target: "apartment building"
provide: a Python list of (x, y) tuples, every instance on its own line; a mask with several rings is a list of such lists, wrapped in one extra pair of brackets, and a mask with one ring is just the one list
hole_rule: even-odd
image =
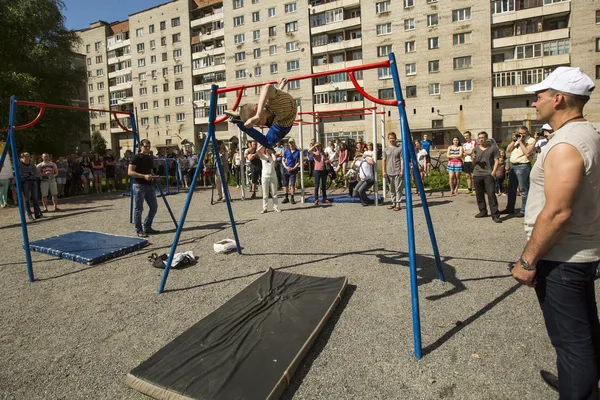
[[(491, 132), (498, 140), (506, 140), (516, 126), (524, 124), (536, 130), (540, 125), (531, 106), (534, 97), (523, 92), (525, 86), (539, 82), (556, 67), (562, 65), (579, 66), (593, 78), (600, 79), (600, 7), (595, 0), (579, 0), (576, 7), (566, 0), (497, 0), (491, 1), (447, 0), (282, 0), (176, 0), (132, 15), (128, 21), (111, 24), (97, 22), (79, 33), (83, 40), (81, 52), (87, 56), (89, 101), (95, 105), (109, 104), (113, 107), (138, 109), (140, 134), (159, 144), (179, 144), (184, 138), (198, 146), (207, 135), (210, 87), (213, 83), (222, 87), (276, 81), (280, 78), (330, 71), (386, 60), (390, 52), (395, 52), (410, 126), (415, 139), (427, 134), (440, 146), (449, 144), (453, 137), (467, 130)], [(355, 89), (344, 72), (290, 83), (289, 90), (304, 111), (339, 110), (373, 106)], [(372, 138), (372, 116), (323, 118), (319, 126), (305, 126), (304, 145), (314, 136), (322, 141), (333, 137)], [(382, 99), (394, 99), (394, 90), (389, 67), (355, 73), (358, 82), (369, 93)], [(126, 145), (127, 138), (107, 115), (92, 115), (91, 128), (105, 134), (114, 147)], [(216, 127), (217, 138), (237, 143), (237, 127), (223, 122)], [(399, 131), (399, 117), (396, 107), (386, 107), (386, 131)], [(600, 123), (599, 99), (596, 95), (586, 109), (590, 121)], [(237, 93), (219, 95), (217, 115), (234, 104)], [(245, 89), (242, 103), (257, 101), (260, 87)], [(304, 121), (313, 122), (312, 116), (303, 116)], [(298, 137), (296, 128), (289, 136)]]

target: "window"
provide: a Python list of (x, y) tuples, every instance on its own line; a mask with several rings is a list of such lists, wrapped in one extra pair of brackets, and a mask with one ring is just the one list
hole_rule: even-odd
[(96, 56), (96, 63), (99, 64), (97, 63), (102, 63), (103, 59), (103, 57), (101, 56)]
[(287, 64), (287, 71), (294, 71), (299, 69), (300, 68), (300, 64), (299, 60), (294, 60), (292, 61), (288, 61)]
[(185, 121), (185, 113), (177, 113), (176, 116), (176, 120), (177, 122), (181, 122)]
[(181, 41), (181, 34), (179, 33), (175, 34), (173, 34), (172, 37), (172, 43), (176, 43)]
[(148, 110), (148, 102), (144, 102), (140, 103), (140, 109), (143, 110)]
[(595, 14), (595, 18), (596, 24), (600, 24), (600, 10), (596, 10)]
[(153, 108), (158, 108), (159, 106), (159, 102), (160, 101), (156, 100), (154, 101), (153, 102)]
[(100, 41), (96, 42), (95, 42), (94, 46), (96, 51), (100, 50), (102, 46), (102, 42)]
[(258, 10), (257, 12), (253, 12), (252, 15), (252, 21), (255, 22), (259, 22), (260, 20), (260, 13)]
[(270, 56), (277, 54), (277, 47), (276, 45), (273, 45), (269, 46), (269, 55), (272, 55)]
[(472, 42), (471, 41), (471, 32), (462, 32), (464, 33), (459, 33), (453, 34), (453, 45), (459, 45)]
[(168, 67), (166, 67), (162, 69), (162, 74), (163, 76), (167, 76), (169, 71)]
[(392, 77), (391, 71), (389, 67), (380, 67), (382, 68), (378, 68), (378, 79), (382, 80), (383, 79), (391, 79)]
[(89, 92), (93, 91), (94, 87), (93, 84), (88, 84), (88, 90)]
[(393, 51), (393, 47), (390, 43), (390, 45), (386, 45), (380, 46), (377, 47), (377, 56), (380, 57), (387, 57), (389, 53), (390, 53)]
[(404, 8), (406, 8), (413, 7), (414, 5), (414, 0), (404, 0)]
[(154, 125), (160, 124), (159, 123), (159, 121), (160, 117), (158, 116), (154, 116), (153, 119)]
[(182, 56), (182, 51), (181, 49), (177, 49), (173, 51), (173, 56), (174, 58), (178, 58)]
[(415, 45), (415, 41), (408, 41), (406, 42), (405, 43), (405, 53), (415, 52), (416, 50)]
[(269, 37), (277, 36), (276, 35), (276, 26), (273, 26), (268, 28)]
[(431, 37), (433, 38), (428, 38), (428, 49), (438, 49), (439, 47), (439, 37)]
[(164, 83), (163, 86), (163, 92), (168, 92), (169, 90), (169, 85), (168, 83)]
[(428, 72), (431, 73), (435, 73), (439, 72), (439, 60), (433, 60), (428, 62)]
[(293, 41), (291, 42), (287, 42), (286, 45), (286, 52), (291, 52), (298, 51), (300, 50), (299, 45), (299, 41)]
[(168, 113), (166, 116), (165, 114), (165, 123), (167, 123), (171, 121), (171, 117)]
[(391, 0), (388, 0), (386, 1), (377, 2), (376, 4), (376, 12), (377, 14), (391, 11)]
[(233, 26), (235, 27), (239, 26), (244, 25), (244, 17), (243, 15), (241, 16), (234, 17), (233, 22)]
[(176, 81), (175, 82), (175, 90), (182, 90), (184, 88), (184, 84), (183, 80), (178, 80)]
[(92, 45), (88, 44), (86, 46), (86, 51), (88, 54), (91, 50), (91, 46)]
[(171, 19), (171, 27), (175, 27), (180, 25), (180, 18), (178, 17)]
[(432, 95), (439, 95), (440, 93), (440, 83), (432, 83), (430, 84), (429, 85), (429, 94)]
[(415, 29), (415, 22), (414, 18), (409, 18), (411, 19), (405, 19), (404, 22), (404, 30), (406, 31), (410, 31)]
[(274, 17), (276, 14), (276, 8), (274, 7), (272, 8), (268, 8), (268, 15), (269, 19), (270, 17)]
[(255, 59), (260, 58), (261, 54), (261, 49), (259, 48), (255, 48), (253, 51), (254, 60)]
[(300, 82), (299, 80), (295, 80), (288, 83), (288, 88), (291, 90), (295, 90), (300, 89)]
[(150, 60), (151, 64), (155, 64), (157, 61), (156, 55), (152, 55), (150, 58)]
[(161, 37), (161, 46), (166, 46), (167, 44), (167, 38), (165, 37)]
[(244, 43), (245, 39), (245, 35), (243, 34), (238, 34), (234, 36), (234, 42), (236, 45), (239, 44)]
[(96, 76), (104, 76), (104, 72), (103, 69), (97, 69), (96, 72)]
[(90, 105), (94, 105), (95, 103), (94, 97), (90, 97), (89, 99), (89, 103)]
[(258, 66), (254, 68), (254, 76), (257, 77), (262, 75), (262, 67), (260, 66)]
[(143, 117), (139, 120), (141, 121), (141, 125), (145, 126), (149, 125), (149, 118), (147, 117)]
[(390, 100), (395, 98), (395, 93), (393, 88), (386, 88), (384, 89), (379, 89), (378, 94), (378, 98), (384, 100)]
[(92, 60), (91, 58), (87, 58), (87, 65), (90, 66), (92, 65)]
[(144, 32), (144, 29), (143, 28), (140, 28), (136, 29), (136, 37), (140, 37), (143, 36)]
[(254, 32), (253, 30), (253, 39), (254, 41), (258, 41), (260, 38), (260, 32), (259, 30), (255, 30)]
[(164, 99), (164, 107), (169, 107), (170, 105), (170, 99)]
[(243, 7), (244, 3), (243, 4), (243, 0), (233, 0), (233, 9), (237, 9)]
[(140, 96), (146, 95), (147, 93), (147, 88), (143, 87), (144, 88), (140, 88), (139, 91)]
[(175, 102), (177, 106), (185, 104), (184, 103), (184, 96), (180, 96), (175, 98)]
[(160, 21), (160, 29), (161, 31), (166, 29), (166, 21), (162, 21), (161, 23)]
[(410, 63), (405, 65), (405, 69), (406, 73), (407, 76), (416, 74), (416, 63)]
[(140, 67), (144, 67), (145, 65), (145, 58), (142, 58), (137, 60), (137, 66)]
[(556, 55), (563, 54), (568, 54), (570, 49), (570, 43), (568, 39), (564, 39), (562, 40), (547, 42), (543, 43), (543, 55), (546, 56)]
[(518, 46), (515, 47), (515, 58), (520, 59), (530, 58), (541, 57), (542, 53), (542, 43), (537, 43), (533, 44)]
[(98, 83), (97, 84), (97, 89), (99, 90), (103, 90), (104, 88), (104, 82), (100, 82)]
[(417, 95), (417, 87), (415, 86), (406, 86), (406, 96), (407, 98), (416, 97)]
[(274, 63), (270, 64), (270, 70), (271, 74), (277, 74), (278, 72), (278, 65), (277, 63)]
[(284, 13), (289, 13), (298, 11), (297, 10), (297, 6), (296, 2), (292, 2), (294, 3), (289, 3), (284, 5)]
[(468, 8), (458, 9), (452, 11), (452, 22), (457, 22), (461, 21), (470, 20), (471, 18), (471, 9), (470, 7)]
[(99, 96), (98, 97), (98, 103), (100, 104), (104, 103), (104, 100), (105, 96), (103, 95)]
[(454, 92), (457, 93), (464, 92), (468, 92), (472, 91), (472, 80), (456, 80), (458, 81), (454, 81)]
[(136, 49), (137, 47), (137, 52), (140, 53), (144, 52), (145, 48), (145, 47), (144, 43), (139, 43), (141, 44), (137, 44)]
[(153, 24), (151, 25), (149, 25), (149, 33), (151, 34), (155, 32), (155, 28)]
[(152, 88), (152, 93), (155, 94), (159, 92), (158, 85), (153, 85)]
[(600, 50), (600, 38), (596, 38), (596, 52), (599, 52)]
[(297, 21), (293, 21), (285, 24), (285, 32), (287, 33), (294, 32), (298, 30), (298, 23)]
[(106, 123), (100, 123), (99, 125), (99, 129), (102, 130), (106, 130), (107, 126)]
[(471, 64), (472, 58), (471, 56), (466, 56), (462, 57), (455, 57), (453, 60), (454, 69), (457, 70), (462, 69), (471, 68)]
[(596, 74), (595, 79), (600, 79), (600, 65), (596, 65)]
[(246, 53), (244, 52), (239, 52), (235, 53), (235, 61), (238, 62), (245, 60), (246, 56)]
[(383, 24), (378, 24), (376, 28), (377, 30), (377, 35), (384, 35), (391, 34), (392, 32), (392, 24), (390, 23), (387, 23)]
[(242, 79), (246, 78), (246, 70), (244, 69), (240, 69), (242, 70), (237, 70), (235, 71), (236, 77), (236, 79)]
[(427, 26), (429, 27), (433, 27), (438, 25), (438, 13), (434, 14), (427, 15)]

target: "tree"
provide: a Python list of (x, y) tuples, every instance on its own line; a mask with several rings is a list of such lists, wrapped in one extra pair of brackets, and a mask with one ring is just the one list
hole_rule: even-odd
[(92, 133), (91, 140), (92, 153), (97, 153), (102, 156), (105, 155), (107, 147), (107, 142), (102, 135), (98, 130), (97, 130)]
[[(68, 105), (80, 97), (79, 90), (86, 80), (85, 69), (75, 66), (73, 50), (79, 41), (75, 33), (66, 29), (61, 11), (64, 7), (62, 0), (0, 0), (0, 58), (2, 62), (0, 68), (0, 127), (8, 126), (9, 97), (15, 94), (18, 99)], [(88, 130), (88, 116), (86, 112), (51, 109), (47, 109), (41, 121), (32, 128), (18, 132), (16, 136), (19, 149), (37, 153), (48, 152), (56, 155), (75, 150), (66, 148), (74, 141), (74, 137)], [(31, 121), (39, 111), (36, 107), (18, 107), (17, 123), (21, 124)]]

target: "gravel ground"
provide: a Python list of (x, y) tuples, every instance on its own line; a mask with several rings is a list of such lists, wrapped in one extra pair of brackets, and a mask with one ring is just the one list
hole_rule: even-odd
[[(0, 210), (0, 228), (3, 240), (0, 268), (1, 314), (0, 344), (3, 366), (0, 370), (0, 399), (141, 399), (145, 397), (123, 385), (127, 372), (244, 288), (268, 267), (314, 276), (347, 276), (351, 284), (341, 304), (297, 372), (283, 398), (292, 399), (549, 399), (557, 397), (538, 377), (539, 368), (554, 369), (555, 356), (547, 337), (533, 290), (519, 286), (507, 273), (507, 263), (517, 258), (525, 242), (521, 219), (511, 219), (496, 225), (491, 219), (475, 220), (475, 196), (444, 197), (435, 192), (428, 198), (448, 283), (438, 282), (421, 206), (414, 205), (424, 359), (417, 361), (413, 355), (411, 307), (405, 221), (405, 213), (354, 204), (339, 204), (316, 208), (309, 204), (283, 205), (284, 213), (260, 215), (260, 200), (232, 202), (245, 255), (213, 253), (212, 243), (231, 236), (225, 204), (210, 206), (210, 191), (202, 190), (195, 193), (179, 248), (194, 251), (201, 261), (191, 268), (171, 272), (166, 294), (156, 296), (161, 271), (151, 268), (146, 257), (153, 252), (168, 252), (174, 230), (164, 206), (159, 203), (156, 227), (164, 232), (151, 238), (150, 247), (96, 266), (87, 266), (32, 252), (37, 282), (28, 284), (17, 209)], [(82, 229), (129, 236), (134, 232), (128, 221), (128, 200), (113, 193), (69, 200), (60, 213), (47, 213), (48, 219), (30, 224), (31, 240)], [(186, 196), (182, 194), (167, 198), (178, 217)]]

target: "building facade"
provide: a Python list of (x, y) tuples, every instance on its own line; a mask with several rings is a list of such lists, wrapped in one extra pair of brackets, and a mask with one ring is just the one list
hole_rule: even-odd
[[(600, 78), (600, 4), (593, 0), (579, 0), (575, 8), (569, 0), (497, 0), (493, 1), (457, 0), (383, 0), (283, 0), (175, 0), (129, 16), (127, 21), (110, 24), (98, 21), (79, 33), (83, 42), (78, 52), (87, 55), (89, 105), (137, 110), (140, 135), (158, 144), (179, 144), (184, 140), (198, 147), (206, 136), (211, 85), (232, 86), (274, 82), (281, 78), (340, 70), (347, 67), (384, 61), (391, 51), (396, 56), (409, 123), (415, 139), (427, 133), (439, 147), (449, 144), (453, 138), (465, 131), (487, 131), (500, 141), (507, 140), (517, 125), (526, 125), (533, 129), (540, 128), (531, 105), (534, 97), (523, 92), (525, 86), (539, 82), (555, 68), (562, 65), (578, 66), (594, 79)], [(356, 90), (344, 72), (291, 82), (288, 89), (303, 111), (321, 112), (369, 107), (374, 105)], [(304, 146), (312, 137), (322, 141), (336, 137), (371, 140), (373, 122), (371, 115), (322, 118), (320, 124), (304, 126)], [(379, 68), (356, 73), (357, 82), (370, 94), (382, 99), (394, 99), (394, 86), (389, 68)], [(126, 148), (130, 138), (106, 114), (91, 116), (90, 129), (100, 131), (114, 147)], [(237, 144), (237, 127), (222, 122), (216, 128), (216, 138)], [(385, 107), (385, 131), (399, 131), (399, 117), (396, 107)], [(220, 116), (235, 103), (237, 92), (219, 95), (216, 112)], [(588, 120), (600, 124), (597, 95), (586, 108)], [(259, 86), (244, 89), (242, 103), (257, 102)], [(305, 122), (315, 122), (313, 115), (301, 115)], [(297, 129), (288, 135), (297, 138)]]

